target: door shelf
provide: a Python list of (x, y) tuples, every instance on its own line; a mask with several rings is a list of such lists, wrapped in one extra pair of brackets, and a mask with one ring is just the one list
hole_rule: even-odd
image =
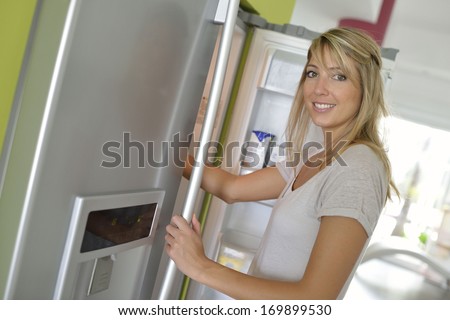
[(248, 270), (252, 260), (261, 240), (260, 238), (240, 231), (228, 229), (219, 235), (219, 249), (217, 255), (217, 262), (240, 272), (246, 273)]

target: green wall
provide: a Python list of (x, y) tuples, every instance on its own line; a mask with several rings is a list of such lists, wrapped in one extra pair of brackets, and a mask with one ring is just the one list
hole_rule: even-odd
[(5, 133), (17, 83), (21, 67), (26, 45), (31, 24), (37, 1), (38, 0), (0, 0), (0, 151), (2, 149)]
[(292, 14), (295, 4), (296, 0), (244, 0), (247, 2), (257, 11), (258, 11), (260, 16), (266, 19), (268, 22), (276, 24), (285, 24), (290, 23), (291, 18)]

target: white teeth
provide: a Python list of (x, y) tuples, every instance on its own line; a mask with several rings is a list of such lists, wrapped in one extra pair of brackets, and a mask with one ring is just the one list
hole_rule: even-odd
[(330, 104), (322, 104), (316, 103), (314, 104), (316, 108), (321, 109), (328, 109), (333, 107), (336, 105)]

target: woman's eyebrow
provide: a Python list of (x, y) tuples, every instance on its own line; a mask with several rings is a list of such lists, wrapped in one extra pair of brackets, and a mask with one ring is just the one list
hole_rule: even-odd
[[(332, 71), (341, 71), (341, 72), (343, 71), (341, 67), (337, 66), (331, 66), (333, 67), (328, 67), (327, 70)], [(307, 63), (306, 68), (310, 67), (314, 68), (319, 69), (319, 67), (317, 65), (313, 64), (308, 64)]]

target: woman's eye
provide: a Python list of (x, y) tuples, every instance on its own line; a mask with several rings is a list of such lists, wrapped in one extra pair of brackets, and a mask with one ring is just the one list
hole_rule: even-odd
[(317, 73), (313, 71), (308, 71), (307, 70), (306, 75), (308, 78), (313, 78), (317, 76)]
[(348, 78), (344, 75), (340, 74), (334, 74), (332, 78), (339, 81), (344, 81)]

